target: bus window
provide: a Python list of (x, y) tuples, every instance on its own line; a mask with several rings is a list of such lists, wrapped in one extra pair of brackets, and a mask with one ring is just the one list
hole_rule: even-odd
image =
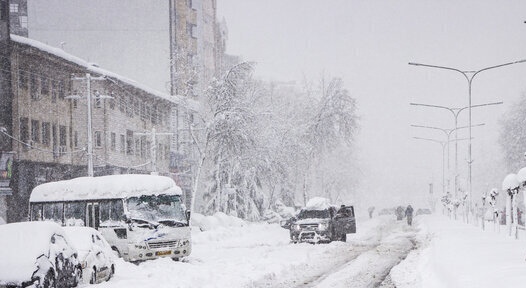
[(119, 224), (115, 223), (122, 220), (121, 218), (124, 213), (123, 204), (121, 199), (114, 199), (116, 200), (102, 201), (100, 203), (100, 220), (102, 226), (114, 226)]
[(86, 209), (87, 215), (86, 213), (87, 222), (87, 226), (93, 228), (98, 229), (100, 225), (100, 212), (99, 203), (87, 203)]
[(38, 221), (42, 220), (42, 204), (31, 204), (31, 221)]
[(86, 209), (85, 207), (85, 203), (81, 202), (70, 202), (65, 204), (65, 225), (68, 226), (84, 226), (85, 224), (84, 222)]
[(61, 203), (47, 203), (43, 204), (43, 219), (46, 220), (50, 220), (59, 224), (62, 225), (63, 208), (63, 204)]

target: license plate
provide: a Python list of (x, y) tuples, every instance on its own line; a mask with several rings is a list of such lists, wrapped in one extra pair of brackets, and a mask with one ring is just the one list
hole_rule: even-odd
[(154, 254), (157, 256), (162, 256), (171, 254), (171, 251), (169, 250), (165, 251), (158, 251)]

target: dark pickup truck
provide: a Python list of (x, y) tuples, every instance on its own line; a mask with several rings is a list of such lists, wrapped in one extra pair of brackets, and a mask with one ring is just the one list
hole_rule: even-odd
[(305, 242), (312, 243), (328, 243), (339, 240), (345, 242), (347, 234), (352, 233), (356, 233), (356, 223), (354, 211), (354, 207), (342, 205), (338, 210), (333, 205), (324, 209), (309, 209), (305, 208), (301, 210), (297, 216), (285, 221), (281, 223), (282, 227), (290, 230), (290, 238), (293, 243)]

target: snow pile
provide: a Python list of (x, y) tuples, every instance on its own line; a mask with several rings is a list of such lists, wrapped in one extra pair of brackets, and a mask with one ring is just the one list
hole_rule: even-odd
[(6, 224), (6, 222), (1, 216), (0, 218), (0, 225), (5, 224)]
[(321, 197), (313, 197), (315, 198), (311, 198), (307, 203), (305, 208), (303, 209), (310, 210), (322, 210), (327, 209), (332, 206), (329, 201), (329, 199)]
[(239, 218), (232, 216), (226, 214), (221, 212), (217, 212), (212, 216), (207, 216), (197, 213), (193, 213), (191, 217), (191, 226), (196, 227), (201, 231), (207, 231), (216, 229), (220, 228), (237, 227), (241, 227), (247, 224), (246, 222)]

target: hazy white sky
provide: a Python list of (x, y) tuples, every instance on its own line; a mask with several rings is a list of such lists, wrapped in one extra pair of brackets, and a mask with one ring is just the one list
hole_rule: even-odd
[[(526, 1), (493, 1), (487, 0), (445, 1), (402, 0), (398, 1), (310, 0), (218, 0), (218, 17), (226, 19), (229, 32), (227, 52), (258, 62), (257, 75), (266, 79), (283, 80), (301, 80), (305, 75), (314, 80), (322, 74), (342, 77), (351, 93), (358, 99), (362, 128), (359, 138), (359, 154), (366, 177), (363, 188), (376, 193), (409, 194), (418, 197), (426, 193), (428, 182), (435, 181), (435, 191), (441, 192), (441, 147), (437, 144), (412, 139), (413, 136), (444, 139), (443, 132), (410, 128), (410, 124), (436, 126), (449, 129), (454, 125), (453, 118), (448, 111), (413, 107), (408, 104), (414, 102), (456, 107), (468, 106), (467, 81), (455, 72), (408, 66), (409, 61), (473, 70), (526, 58)], [(473, 177), (475, 193), (493, 187), (500, 187), (500, 182), (507, 173), (513, 172), (488, 167), (498, 164), (500, 153), (496, 140), (499, 119), (506, 110), (526, 89), (526, 63), (478, 74), (473, 83), (473, 104), (502, 101), (506, 104), (489, 108), (473, 109), (473, 123), (487, 123), (484, 127), (473, 128)], [(459, 146), (459, 166), (465, 178), (467, 172), (467, 144), (462, 142)], [(461, 114), (459, 126), (467, 125), (467, 111)], [(453, 148), (451, 154), (451, 168), (453, 168)], [(466, 130), (460, 137), (468, 135)]]

